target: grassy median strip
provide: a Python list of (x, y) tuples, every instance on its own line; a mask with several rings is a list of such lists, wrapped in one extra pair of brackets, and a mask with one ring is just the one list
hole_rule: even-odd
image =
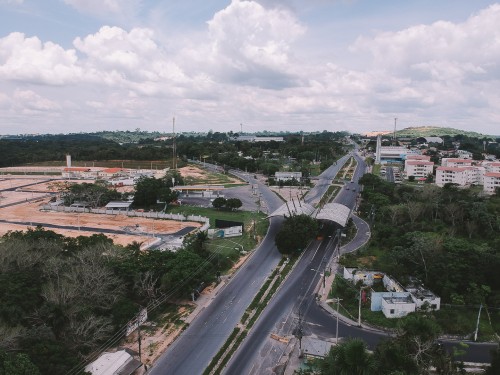
[(214, 357), (202, 375), (220, 374), (234, 353), (238, 348), (247, 335), (249, 331), (271, 299), (296, 262), (297, 258), (290, 259), (287, 263), (284, 257), (280, 262), (277, 267), (267, 279), (256, 295), (243, 315), (239, 323), (225, 343), (219, 351)]

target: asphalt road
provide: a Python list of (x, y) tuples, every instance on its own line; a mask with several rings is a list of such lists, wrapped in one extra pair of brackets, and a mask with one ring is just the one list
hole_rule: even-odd
[(347, 154), (340, 159), (334, 164), (328, 168), (322, 173), (319, 176), (319, 180), (317, 184), (309, 191), (305, 197), (305, 202), (311, 204), (318, 203), (323, 195), (327, 190), (331, 184), (333, 179), (348, 160), (351, 155)]
[(224, 374), (253, 374), (257, 375), (272, 374), (282, 355), (286, 345), (271, 339), (269, 334), (274, 333), (284, 337), (292, 334), (297, 325), (299, 315), (304, 316), (308, 319), (310, 309), (314, 306), (314, 292), (321, 276), (321, 271), (325, 268), (328, 256), (332, 254), (334, 247), (330, 237), (322, 241), (313, 241), (306, 250), (298, 263), (285, 282), (270, 302), (246, 338), (225, 369)]
[[(150, 373), (154, 375), (192, 375), (201, 374), (240, 320), (244, 312), (267, 277), (279, 262), (281, 256), (275, 247), (274, 238), (282, 223), (283, 218), (272, 218), (268, 233), (261, 244), (228, 284), (221, 290), (212, 302), (198, 316), (192, 323), (175, 341), (155, 364)], [(282, 203), (278, 197), (264, 185), (255, 180), (252, 175), (247, 175), (239, 171), (232, 171), (254, 184), (258, 185), (258, 189), (269, 210), (276, 210)]]

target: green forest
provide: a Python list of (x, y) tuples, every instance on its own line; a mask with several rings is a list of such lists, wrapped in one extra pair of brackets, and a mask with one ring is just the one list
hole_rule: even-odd
[[(310, 173), (310, 163), (315, 160), (321, 162), (320, 167), (323, 171), (345, 152), (340, 140), (348, 134), (344, 132), (326, 132), (304, 135), (303, 145), (301, 133), (285, 135), (286, 142), (256, 142), (234, 141), (231, 134), (211, 132), (205, 135), (188, 136), (181, 134), (176, 137), (177, 156), (181, 162), (190, 159), (200, 160), (221, 165), (225, 168), (239, 168), (250, 172), (261, 171), (267, 175), (272, 175), (285, 163), (292, 169), (303, 171), (305, 177)], [(64, 166), (66, 154), (70, 154), (74, 163), (110, 160), (126, 160), (145, 161), (172, 160), (172, 140), (158, 142), (152, 138), (141, 138), (135, 143), (119, 143), (95, 134), (73, 134), (71, 135), (51, 135), (14, 139), (0, 139), (0, 167), (8, 167), (58, 161)]]
[(344, 265), (366, 267), (388, 273), (405, 285), (411, 277), (416, 277), (428, 288), (441, 297), (443, 309), (434, 313), (445, 333), (467, 334), (471, 332), (470, 319), (477, 314), (478, 307), (482, 304), (491, 322), (489, 330), (492, 334), (500, 330), (500, 280), (497, 273), (500, 268), (500, 196), (483, 197), (474, 190), (458, 188), (449, 184), (442, 188), (428, 184), (416, 186), (397, 185), (384, 181), (372, 174), (366, 174), (360, 181), (364, 187), (362, 194), (363, 202), (359, 210), (372, 227), (372, 238), (368, 245), (356, 254), (344, 257)]
[[(221, 267), (229, 268), (231, 264), (221, 264), (215, 253), (208, 252), (205, 245), (207, 238), (203, 232), (190, 238), (183, 248), (175, 253), (152, 250), (146, 252), (140, 251), (137, 243), (124, 247), (113, 245), (112, 241), (103, 235), (87, 237), (68, 238), (38, 227), (24, 232), (10, 232), (0, 239), (0, 342), (0, 374), (54, 374), (81, 373), (82, 365), (88, 362), (95, 350), (112, 338), (123, 338), (125, 324), (136, 315), (141, 307), (148, 306), (150, 319), (160, 312), (158, 307), (180, 297), (187, 297), (203, 283), (208, 283), (215, 279)], [(10, 372), (10, 368), (29, 369), (23, 372)]]

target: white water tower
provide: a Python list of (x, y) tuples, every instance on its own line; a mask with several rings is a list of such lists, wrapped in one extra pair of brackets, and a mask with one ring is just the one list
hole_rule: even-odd
[(66, 160), (67, 168), (71, 168), (71, 155), (67, 154), (66, 156)]

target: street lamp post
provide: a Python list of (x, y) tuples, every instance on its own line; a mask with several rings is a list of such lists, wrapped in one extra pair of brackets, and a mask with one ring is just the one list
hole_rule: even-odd
[(336, 345), (338, 345), (338, 340), (339, 322), (339, 309), (340, 301), (343, 299), (337, 298), (336, 297), (337, 307), (337, 311), (336, 309), (337, 314), (336, 319)]

